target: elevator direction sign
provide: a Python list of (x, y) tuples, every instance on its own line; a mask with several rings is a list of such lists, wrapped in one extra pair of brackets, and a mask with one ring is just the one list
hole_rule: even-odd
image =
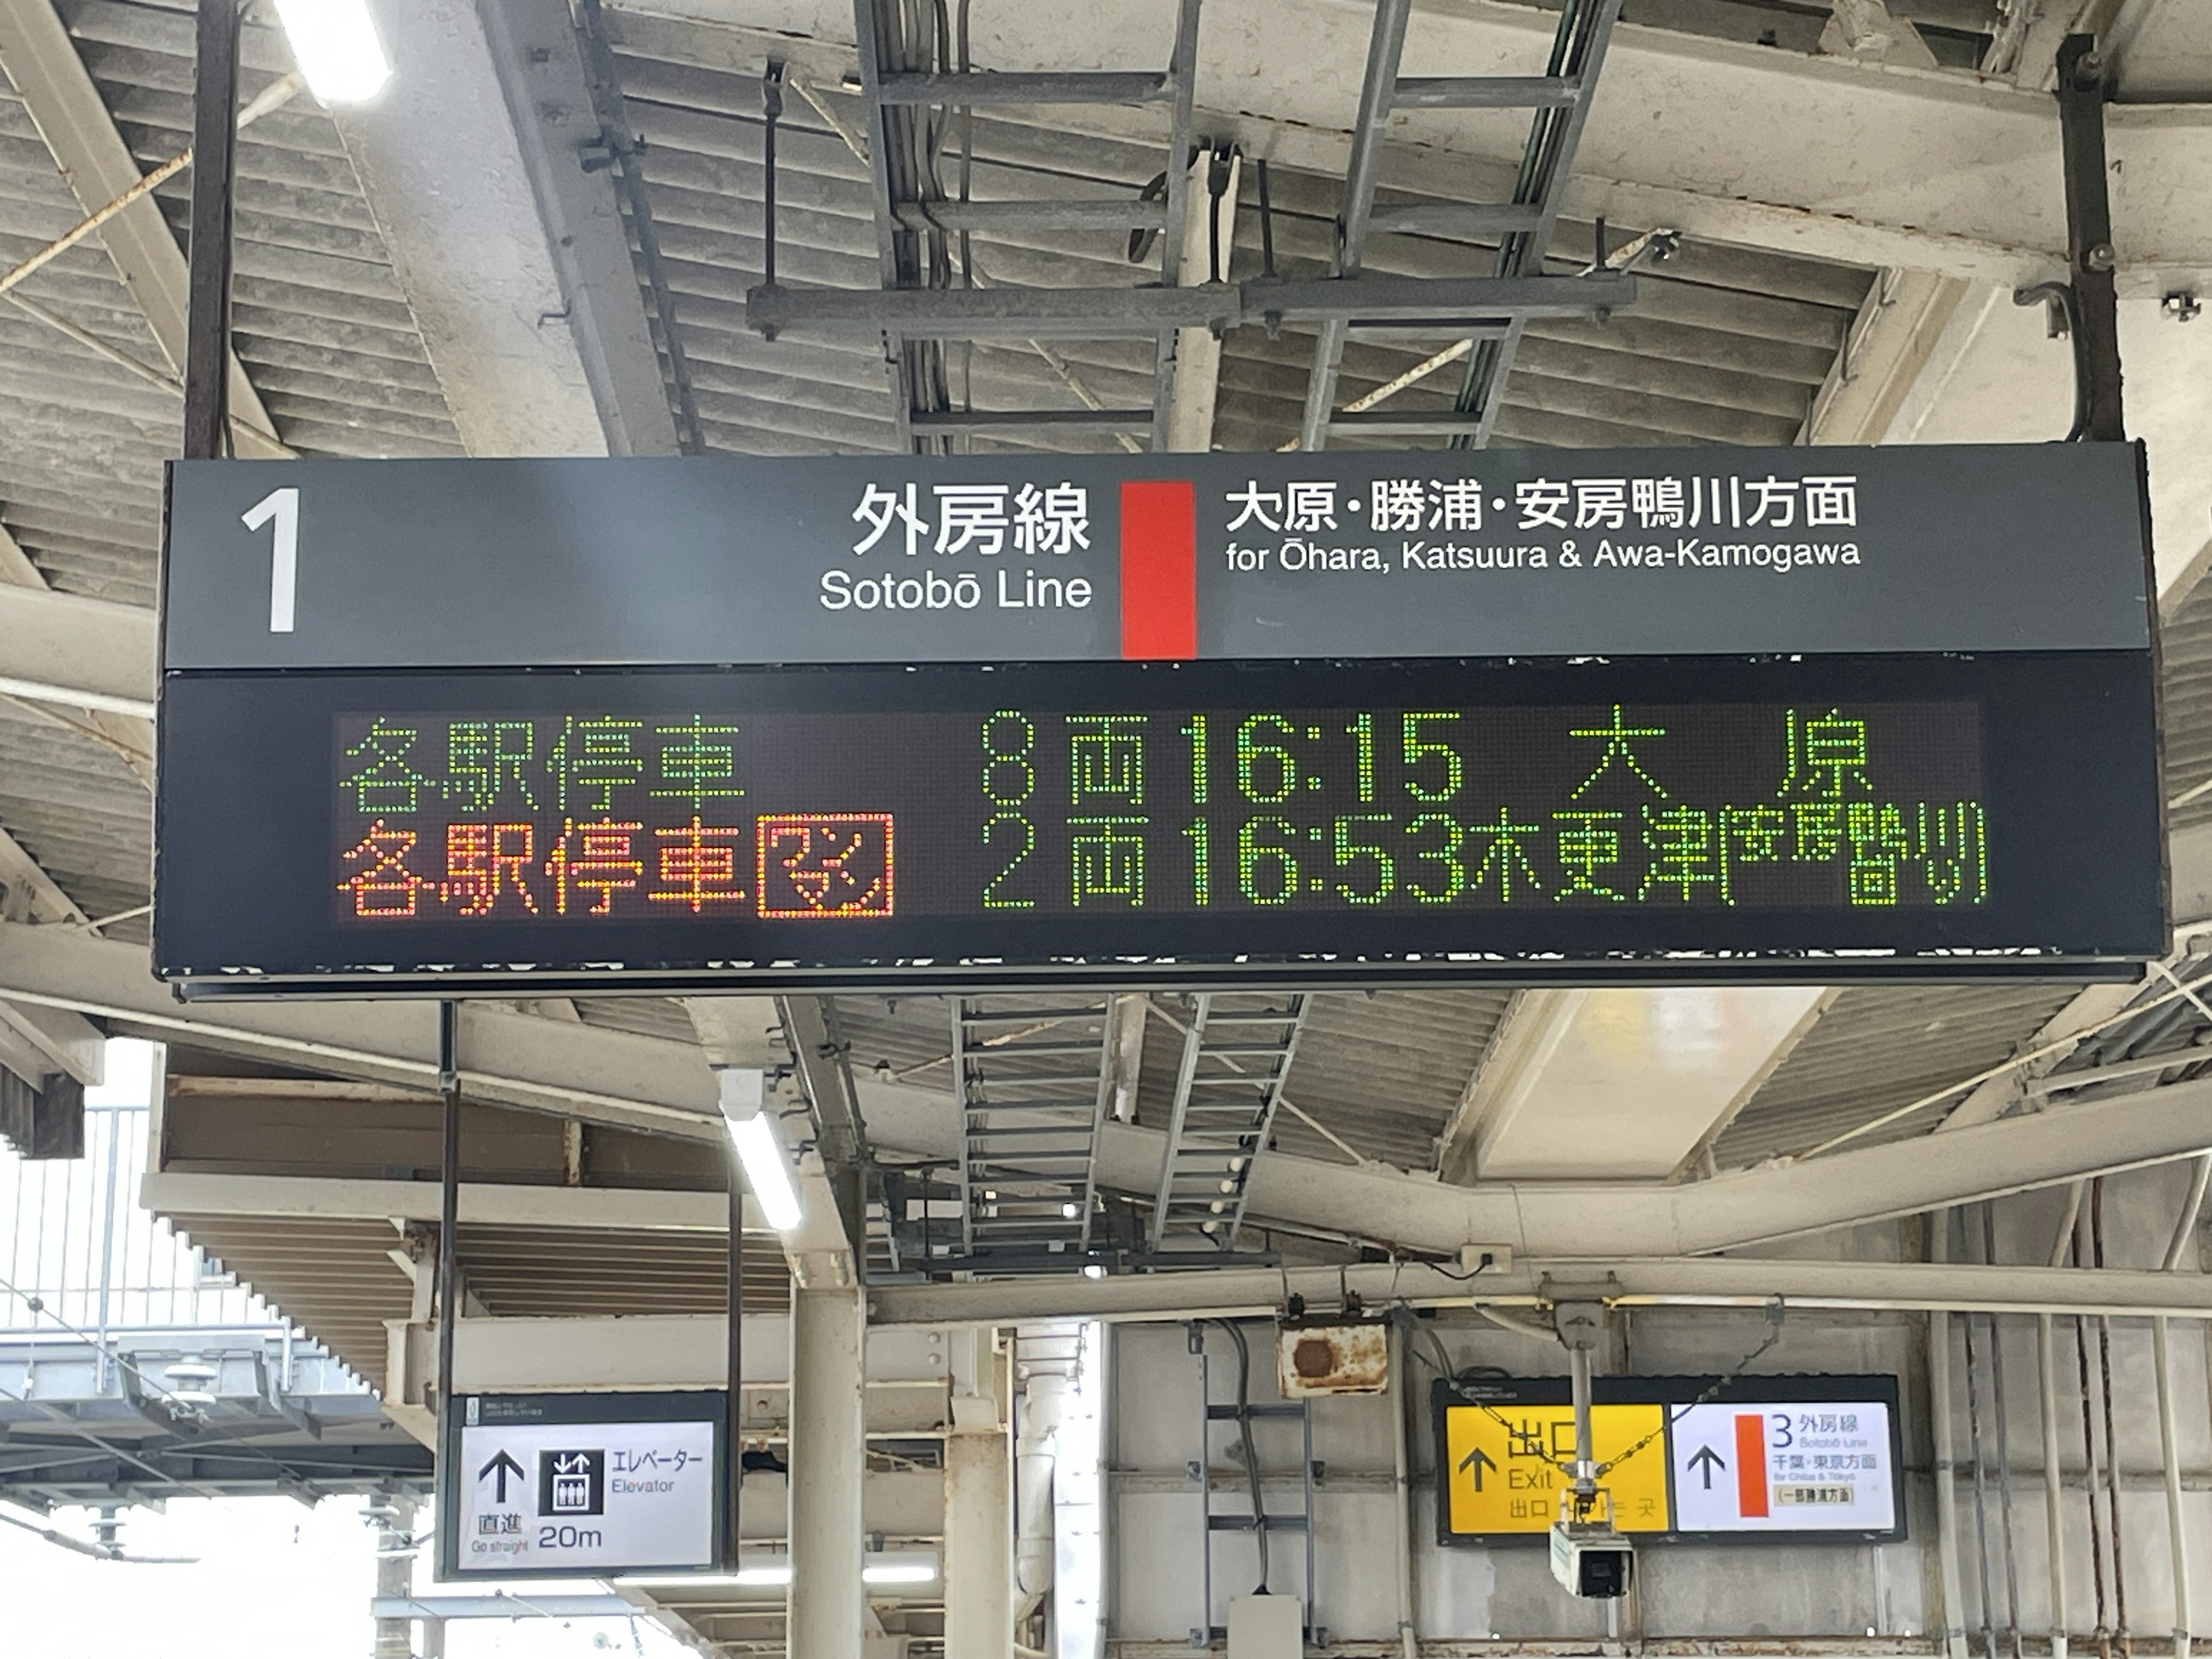
[(718, 1392), (665, 1394), (475, 1395), (459, 1397), (447, 1416), (440, 1461), (438, 1530), (441, 1579), (603, 1576), (613, 1572), (713, 1571), (722, 1563), (727, 1529), (727, 1464), (725, 1396)]

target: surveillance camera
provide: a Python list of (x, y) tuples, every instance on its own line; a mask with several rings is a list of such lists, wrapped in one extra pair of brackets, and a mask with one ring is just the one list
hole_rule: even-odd
[(1555, 1523), (1550, 1532), (1550, 1561), (1554, 1578), (1576, 1596), (1594, 1599), (1614, 1599), (1626, 1595), (1633, 1577), (1634, 1555), (1632, 1545), (1609, 1524), (1563, 1521)]

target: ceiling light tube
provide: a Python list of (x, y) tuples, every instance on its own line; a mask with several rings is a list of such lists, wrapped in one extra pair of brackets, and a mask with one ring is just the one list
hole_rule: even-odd
[(719, 1103), (750, 1191), (769, 1227), (782, 1234), (796, 1230), (802, 1218), (802, 1207), (793, 1177), (791, 1162), (775, 1118), (765, 1110), (765, 1079), (761, 1070), (730, 1067), (719, 1072)]
[(325, 106), (363, 103), (374, 98), (388, 82), (393, 69), (366, 0), (275, 0), (276, 12), (301, 73), (318, 101)]

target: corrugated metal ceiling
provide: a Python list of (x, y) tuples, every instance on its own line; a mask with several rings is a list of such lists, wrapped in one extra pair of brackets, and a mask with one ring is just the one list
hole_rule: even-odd
[[(1753, 1164), (1772, 1157), (1802, 1154), (1823, 1141), (2012, 1056), (2077, 992), (2074, 986), (2037, 984), (1864, 988), (1845, 990), (1717, 1140), (1714, 1158), (1723, 1169)], [(1911, 1138), (1929, 1132), (1960, 1101), (1955, 1095), (1852, 1141), (1855, 1147)]]
[[(624, 9), (608, 14), (633, 112), (650, 142), (646, 164), (710, 447), (753, 453), (884, 449), (893, 441), (889, 392), (877, 343), (766, 343), (744, 324), (743, 295), (759, 277), (761, 35)], [(1609, 321), (1534, 325), (1508, 388), (1500, 441), (1521, 444), (1788, 443), (1796, 434), (1872, 278), (1865, 270), (1695, 243), (1649, 276), (1638, 307)], [(347, 455), (458, 453), (438, 385), (333, 123), (303, 98), (252, 126), (240, 143), (236, 344), (285, 440), (307, 453)], [(175, 400), (12, 310), (0, 307), (0, 518), (58, 588), (131, 602), (151, 602), (161, 462), (176, 441)], [(2042, 1021), (2064, 993), (2019, 988), (1849, 993), (1723, 1138), (1724, 1163), (1801, 1147), (1997, 1057)], [(1399, 992), (1319, 999), (1287, 1097), (1362, 1156), (1422, 1168), (1504, 1005), (1501, 993)], [(0, 817), (94, 915), (144, 902), (149, 858), (146, 793), (109, 748), (0, 704)], [(781, 137), (781, 271), (792, 283), (873, 288), (878, 269), (867, 168), (802, 99), (791, 99)], [(65, 0), (61, 10), (136, 155), (149, 167), (186, 144), (191, 21), (185, 6)], [(1163, 165), (1162, 148), (982, 114), (973, 129), (978, 199), (1133, 194)], [(955, 394), (994, 410), (1149, 403), (1152, 343), (1064, 342), (1048, 356), (1017, 344), (952, 353)], [(1226, 448), (1270, 449), (1295, 432), (1311, 350), (1306, 337), (1237, 332), (1224, 351), (1217, 439)], [(13, 264), (80, 216), (19, 100), (0, 88), (0, 263)], [(2168, 628), (2168, 747), (2176, 792), (2212, 775), (2212, 594), (2198, 593)], [(1115, 234), (975, 238), (977, 270), (994, 283), (1134, 284), (1145, 279)], [(69, 253), (27, 284), (25, 294), (151, 364), (161, 353), (97, 246)], [(947, 1023), (939, 1002), (842, 999), (856, 1066), (903, 1072), (943, 1053)], [(1272, 178), (1278, 267), (1289, 276), (1322, 270), (1340, 182), (1281, 168)], [(1367, 256), (1376, 274), (1468, 274), (1487, 269), (1487, 253), (1430, 240), (1379, 237)], [(1354, 343), (1346, 354), (1340, 400), (1384, 384), (1431, 349)], [(584, 1004), (586, 1020), (683, 1037), (689, 1024), (675, 1004)], [(258, 21), (246, 31), (248, 91), (289, 66), (280, 39)], [(1256, 181), (1248, 170), (1232, 276), (1257, 272)], [(1283, 1149), (1336, 1158), (1344, 1152), (1290, 1112), (1278, 1121)], [(1409, 412), (1446, 407), (1457, 380), (1449, 368), (1396, 400)], [(1000, 441), (1048, 447), (1099, 447), (1097, 434), (1025, 433)], [(1180, 1045), (1171, 1027), (1152, 1022), (1147, 1073)], [(856, 127), (860, 100), (830, 86), (818, 95)], [(173, 228), (182, 226), (184, 180), (159, 194)], [(1590, 228), (1566, 224), (1560, 245), (1582, 255)], [(2209, 797), (2180, 816), (2212, 816)]]

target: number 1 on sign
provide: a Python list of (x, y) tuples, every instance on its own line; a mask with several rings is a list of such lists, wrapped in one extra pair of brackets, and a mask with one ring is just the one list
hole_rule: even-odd
[(270, 574), (269, 630), (272, 633), (291, 633), (295, 626), (299, 507), (300, 490), (295, 486), (275, 489), (240, 516), (247, 529), (257, 531), (274, 521)]

